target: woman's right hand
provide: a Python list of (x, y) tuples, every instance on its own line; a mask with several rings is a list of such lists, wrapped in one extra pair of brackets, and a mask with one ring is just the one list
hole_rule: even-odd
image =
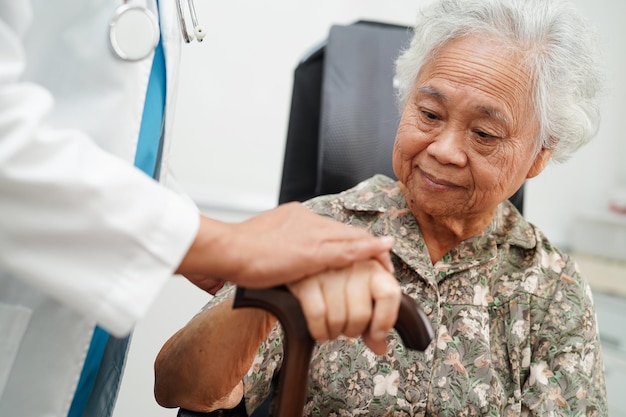
[(384, 355), (387, 349), (386, 337), (396, 322), (401, 300), (401, 289), (395, 277), (376, 260), (359, 261), (346, 268), (326, 271), (287, 285), (291, 292), (299, 299), (311, 336), (316, 340), (321, 342), (334, 339), (341, 335), (352, 337), (362, 336), (365, 343), (375, 354)]

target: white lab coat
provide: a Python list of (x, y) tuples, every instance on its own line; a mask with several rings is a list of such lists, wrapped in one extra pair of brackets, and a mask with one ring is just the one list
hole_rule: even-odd
[[(132, 63), (114, 58), (108, 43), (108, 23), (122, 0), (0, 0), (0, 417), (66, 417), (96, 322), (117, 336), (128, 334), (181, 260), (198, 230), (198, 211), (191, 201), (167, 189), (132, 167), (152, 58)], [(168, 148), (174, 104), (180, 37), (174, 0), (160, 0), (161, 28), (166, 58), (168, 88), (162, 178), (167, 183)]]

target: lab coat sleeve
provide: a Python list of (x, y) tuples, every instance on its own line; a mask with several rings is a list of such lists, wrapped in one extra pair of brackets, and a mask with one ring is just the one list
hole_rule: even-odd
[(143, 315), (166, 280), (171, 277), (196, 235), (199, 223), (198, 209), (186, 199), (160, 185), (124, 161), (104, 151), (82, 132), (77, 130), (53, 128), (45, 122), (54, 105), (53, 96), (41, 86), (20, 81), (24, 60), (19, 38), (0, 16), (0, 268), (14, 278), (20, 279), (94, 319), (113, 334), (121, 336), (129, 332), (138, 318)]

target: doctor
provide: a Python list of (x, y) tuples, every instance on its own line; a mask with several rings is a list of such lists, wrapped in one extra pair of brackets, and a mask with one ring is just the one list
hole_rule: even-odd
[[(181, 32), (175, 0), (160, 0), (158, 13), (155, 0), (137, 0), (137, 8), (123, 0), (0, 0), (0, 415), (25, 417), (108, 416), (113, 410), (129, 334), (166, 281), (175, 273), (182, 274), (200, 288), (212, 292), (226, 280), (246, 286), (269, 286), (290, 282), (333, 268), (349, 267), (354, 261), (375, 258), (391, 269), (388, 253), (392, 242), (311, 214), (299, 204), (284, 205), (239, 224), (225, 224), (201, 215), (190, 200), (172, 189), (173, 182), (166, 168), (172, 127)], [(129, 26), (124, 18), (135, 15)]]

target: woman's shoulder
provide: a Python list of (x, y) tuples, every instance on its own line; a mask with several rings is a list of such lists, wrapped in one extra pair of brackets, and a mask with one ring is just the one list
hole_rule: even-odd
[(540, 228), (520, 216), (512, 223), (514, 239), (519, 245), (505, 245), (501, 250), (505, 251), (506, 264), (503, 268), (501, 279), (507, 280), (507, 285), (515, 287), (517, 291), (525, 292), (540, 298), (551, 299), (559, 292), (565, 291), (570, 293), (574, 292), (583, 298), (589, 291), (588, 284), (573, 258), (567, 251), (560, 248), (549, 239)]
[(397, 185), (396, 181), (384, 175), (379, 174), (369, 178), (359, 183), (353, 187), (337, 194), (332, 194), (315, 197), (309, 200), (304, 203), (306, 207), (319, 214), (335, 218), (341, 220), (349, 212), (359, 211), (364, 212), (384, 212), (391, 206), (399, 204), (404, 204), (402, 194)]

